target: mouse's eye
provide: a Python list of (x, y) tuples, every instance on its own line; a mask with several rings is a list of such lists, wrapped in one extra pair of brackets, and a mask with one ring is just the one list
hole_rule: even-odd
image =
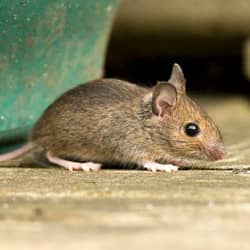
[(189, 123), (184, 126), (184, 131), (187, 136), (193, 137), (198, 135), (200, 131), (200, 129), (198, 125), (194, 123)]

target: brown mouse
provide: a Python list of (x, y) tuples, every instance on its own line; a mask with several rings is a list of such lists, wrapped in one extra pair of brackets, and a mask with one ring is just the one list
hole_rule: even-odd
[(125, 165), (134, 164), (153, 171), (176, 171), (179, 166), (185, 166), (185, 159), (221, 160), (225, 154), (225, 149), (220, 132), (211, 118), (192, 100), (186, 95), (184, 75), (179, 64), (174, 64), (170, 79), (165, 82), (160, 82), (152, 89), (143, 87), (116, 79), (102, 79), (89, 82), (78, 86), (66, 92), (48, 107), (36, 124), (31, 132), (28, 144), (12, 152), (0, 156), (0, 161), (10, 160), (26, 154), (31, 151), (40, 150), (38, 155), (46, 157), (49, 162), (71, 170), (98, 170), (102, 164), (117, 163)]

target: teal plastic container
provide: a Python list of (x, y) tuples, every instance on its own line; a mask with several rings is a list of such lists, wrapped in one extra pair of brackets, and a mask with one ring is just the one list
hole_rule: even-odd
[(0, 7), (0, 146), (19, 141), (25, 139), (27, 133), (44, 110), (53, 100), (69, 88), (92, 79), (98, 78), (102, 76), (105, 52), (113, 18), (118, 5), (118, 0), (42, 0), (0, 0)]

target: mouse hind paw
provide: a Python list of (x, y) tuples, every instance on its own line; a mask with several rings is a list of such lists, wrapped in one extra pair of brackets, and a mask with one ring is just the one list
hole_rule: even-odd
[(101, 168), (101, 164), (97, 163), (89, 162), (82, 163), (74, 162), (68, 162), (67, 164), (62, 167), (64, 167), (69, 170), (71, 171), (78, 170), (82, 170), (87, 172), (92, 171), (97, 171)]
[(77, 170), (90, 171), (97, 171), (101, 168), (101, 164), (99, 163), (87, 162), (83, 163), (71, 161), (65, 160), (58, 157), (52, 156), (49, 151), (47, 154), (47, 157), (48, 161), (59, 166), (61, 166), (71, 171)]

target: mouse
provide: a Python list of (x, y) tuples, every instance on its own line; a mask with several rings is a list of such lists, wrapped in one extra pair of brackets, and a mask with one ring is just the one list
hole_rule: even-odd
[(171, 172), (185, 166), (187, 159), (194, 159), (210, 161), (220, 160), (225, 156), (226, 152), (221, 133), (212, 118), (194, 101), (186, 93), (186, 80), (183, 72), (179, 64), (174, 63), (169, 80), (159, 82), (152, 88), (141, 86), (119, 79), (105, 78), (91, 81), (77, 86), (67, 91), (54, 101), (44, 112), (38, 120), (31, 131), (27, 143), (23, 146), (11, 152), (0, 155), (0, 161), (2, 162), (22, 157), (31, 152), (37, 152), (33, 158), (34, 162), (39, 158), (45, 159), (49, 163), (60, 166), (69, 170), (97, 171), (105, 164), (117, 164), (126, 166), (133, 165), (146, 170)]

